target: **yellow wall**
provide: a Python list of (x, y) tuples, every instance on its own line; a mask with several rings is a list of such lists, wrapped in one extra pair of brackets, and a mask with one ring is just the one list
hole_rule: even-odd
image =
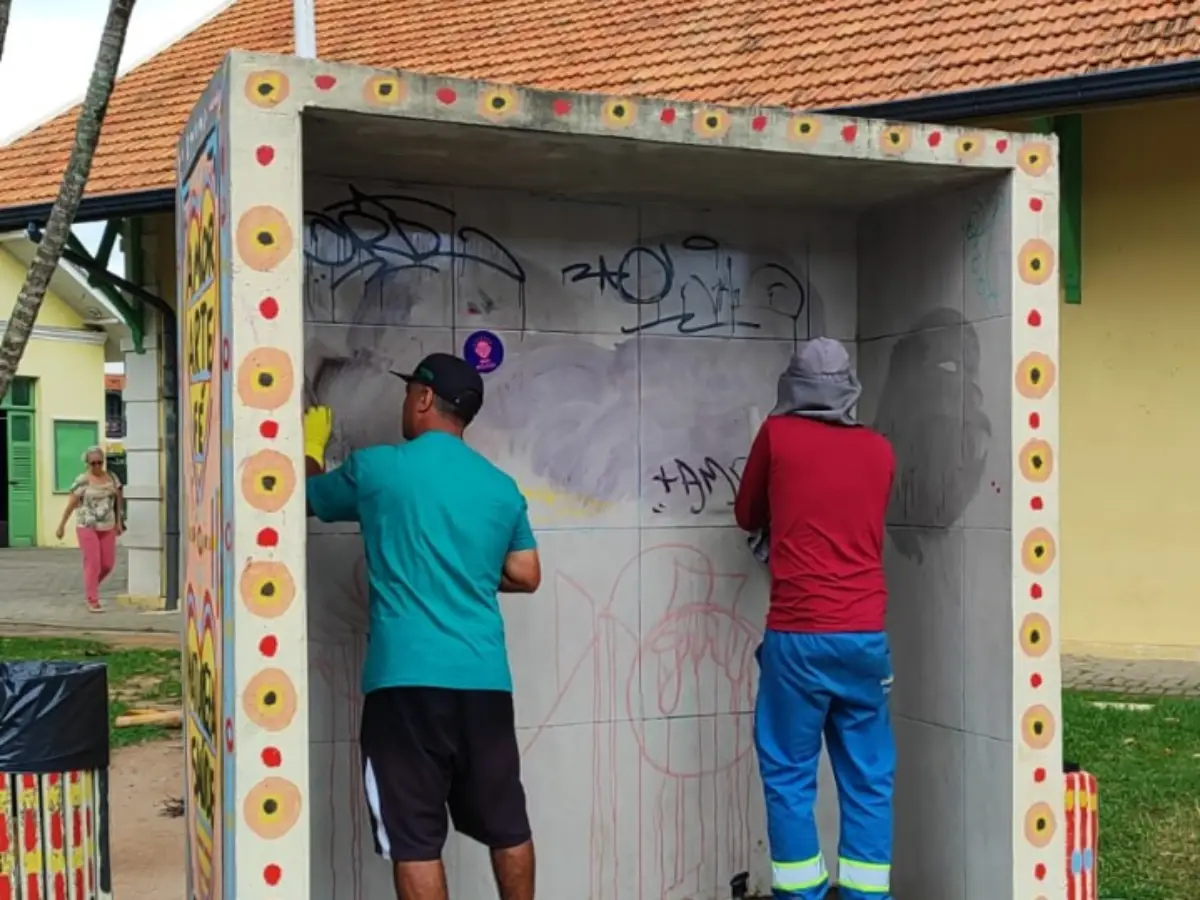
[[(66, 501), (66, 495), (54, 493), (54, 460), (53, 423), (55, 419), (95, 421), (102, 439), (105, 419), (104, 376), (104, 346), (46, 339), (33, 336), (18, 367), (18, 375), (37, 379), (35, 391), (35, 417), (38, 491), (37, 495), (38, 515), (37, 544), (41, 546), (75, 546), (74, 529), (69, 522), (64, 542), (59, 542), (54, 534)], [(25, 269), (15, 258), (0, 249), (0, 318), (7, 319), (24, 279)], [(82, 319), (54, 293), (49, 292), (38, 316), (37, 327), (82, 328)]]
[(1083, 304), (1062, 307), (1062, 430), (1063, 634), (1066, 649), (1117, 655), (1200, 657), (1200, 604), (1196, 600), (1196, 561), (1200, 534), (1200, 193), (1200, 98), (1100, 111), (1084, 116)]

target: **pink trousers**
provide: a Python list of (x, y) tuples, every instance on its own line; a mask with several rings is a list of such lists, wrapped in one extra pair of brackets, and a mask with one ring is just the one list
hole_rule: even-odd
[(87, 601), (90, 606), (99, 606), (99, 587), (112, 571), (115, 565), (117, 533), (115, 529), (101, 530), (79, 527), (77, 531), (78, 543), (82, 553), (85, 590)]

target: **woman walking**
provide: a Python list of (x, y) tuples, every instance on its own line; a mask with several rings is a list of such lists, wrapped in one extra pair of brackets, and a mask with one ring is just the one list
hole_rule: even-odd
[(78, 542), (82, 554), (86, 599), (89, 610), (98, 613), (103, 611), (99, 598), (99, 586), (114, 569), (116, 558), (116, 539), (122, 532), (122, 485), (117, 476), (105, 468), (105, 455), (102, 447), (96, 446), (89, 449), (83, 456), (88, 469), (74, 480), (66, 507), (56, 533), (59, 540), (63, 538), (68, 518), (75, 512)]

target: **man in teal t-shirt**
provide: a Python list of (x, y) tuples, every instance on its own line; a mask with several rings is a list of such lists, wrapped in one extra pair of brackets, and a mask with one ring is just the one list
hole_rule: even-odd
[(404, 379), (408, 385), (403, 411), (404, 444), (374, 446), (353, 452), (341, 467), (322, 475), (324, 450), (332, 420), (328, 409), (312, 408), (305, 416), (308, 513), (324, 521), (358, 522), (364, 543), (369, 587), (369, 640), (362, 685), (365, 697), (361, 731), (365, 789), (378, 853), (394, 863), (397, 896), (403, 900), (447, 900), (441, 857), (451, 816), (457, 830), (490, 847), (502, 900), (532, 900), (534, 853), (522, 785), (504, 630), (497, 592), (535, 592), (540, 582), (540, 565), (525, 501), (513, 479), (465, 444), (461, 436), (483, 404), (482, 377), (465, 361), (447, 354), (432, 354)]

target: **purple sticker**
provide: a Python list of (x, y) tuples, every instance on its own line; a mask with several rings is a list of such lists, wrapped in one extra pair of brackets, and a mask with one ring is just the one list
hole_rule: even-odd
[(495, 371), (503, 363), (504, 353), (504, 347), (498, 336), (491, 332), (482, 330), (473, 333), (465, 340), (462, 357), (480, 373), (489, 373)]

